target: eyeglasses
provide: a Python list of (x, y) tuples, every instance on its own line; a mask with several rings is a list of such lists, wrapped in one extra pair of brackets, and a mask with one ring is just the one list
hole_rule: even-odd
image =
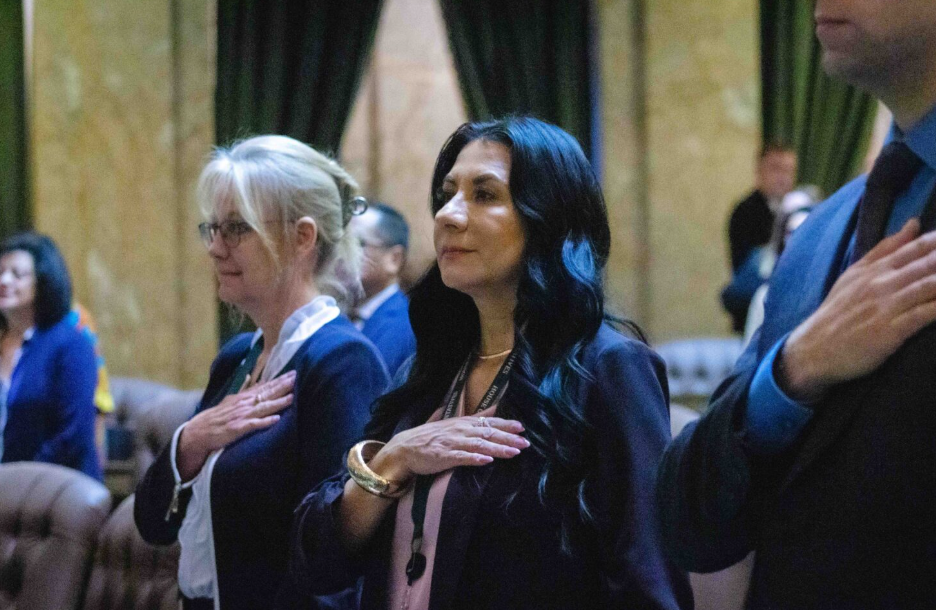
[(385, 244), (377, 242), (370, 242), (364, 239), (360, 239), (359, 242), (362, 249), (370, 247), (379, 249), (388, 248), (389, 246)]
[(241, 220), (226, 220), (219, 223), (202, 222), (198, 226), (199, 234), (206, 248), (210, 248), (216, 236), (220, 234), (222, 240), (227, 248), (236, 248), (239, 244), (243, 235), (254, 231), (250, 224)]

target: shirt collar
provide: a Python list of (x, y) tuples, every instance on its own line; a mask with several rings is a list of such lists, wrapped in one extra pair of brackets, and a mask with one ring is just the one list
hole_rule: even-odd
[[(320, 295), (305, 305), (299, 308), (289, 316), (282, 326), (277, 343), (272, 349), (268, 360), (261, 375), (260, 381), (266, 381), (274, 378), (291, 359), (302, 344), (320, 328), (340, 315), (340, 311), (334, 298), (326, 295)], [(262, 330), (258, 329), (254, 334), (251, 343), (252, 347), (262, 336)]]
[(399, 286), (396, 282), (376, 294), (356, 309), (357, 317), (363, 320), (368, 320), (381, 305), (382, 305), (399, 290)]
[(936, 105), (909, 130), (905, 134), (894, 123), (888, 140), (896, 138), (903, 140), (912, 151), (924, 161), (931, 169), (936, 170)]

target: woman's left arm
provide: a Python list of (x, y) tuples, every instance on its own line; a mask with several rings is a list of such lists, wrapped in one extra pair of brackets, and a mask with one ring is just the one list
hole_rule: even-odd
[(598, 357), (592, 369), (595, 380), (588, 397), (587, 414), (594, 428), (597, 476), (591, 483), (599, 520), (604, 608), (652, 608), (673, 610), (692, 607), (692, 596), (686, 575), (664, 556), (654, 495), (654, 480), (657, 467), (670, 436), (667, 385), (663, 360), (644, 345), (629, 339), (609, 345)]
[(54, 378), (47, 381), (52, 384), (51, 393), (56, 411), (56, 429), (54, 435), (42, 442), (34, 461), (73, 464), (83, 445), (94, 446), (94, 430), (96, 411), (93, 400), (97, 379), (97, 367), (93, 346), (85, 337), (76, 333), (71, 339), (63, 344), (54, 356)]

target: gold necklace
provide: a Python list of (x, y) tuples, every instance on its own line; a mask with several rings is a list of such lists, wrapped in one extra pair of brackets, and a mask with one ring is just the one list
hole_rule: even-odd
[(511, 347), (506, 350), (494, 354), (486, 355), (478, 354), (478, 360), (488, 360), (497, 358), (505, 356), (509, 354), (514, 349)]

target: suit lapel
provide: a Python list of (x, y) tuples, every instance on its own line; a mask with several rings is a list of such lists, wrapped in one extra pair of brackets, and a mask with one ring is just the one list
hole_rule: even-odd
[(460, 578), (468, 545), (476, 525), (478, 513), (483, 495), (494, 468), (494, 463), (481, 467), (461, 467), (454, 470), (443, 503), (434, 564), (430, 598), (430, 610), (440, 610), (451, 607)]

